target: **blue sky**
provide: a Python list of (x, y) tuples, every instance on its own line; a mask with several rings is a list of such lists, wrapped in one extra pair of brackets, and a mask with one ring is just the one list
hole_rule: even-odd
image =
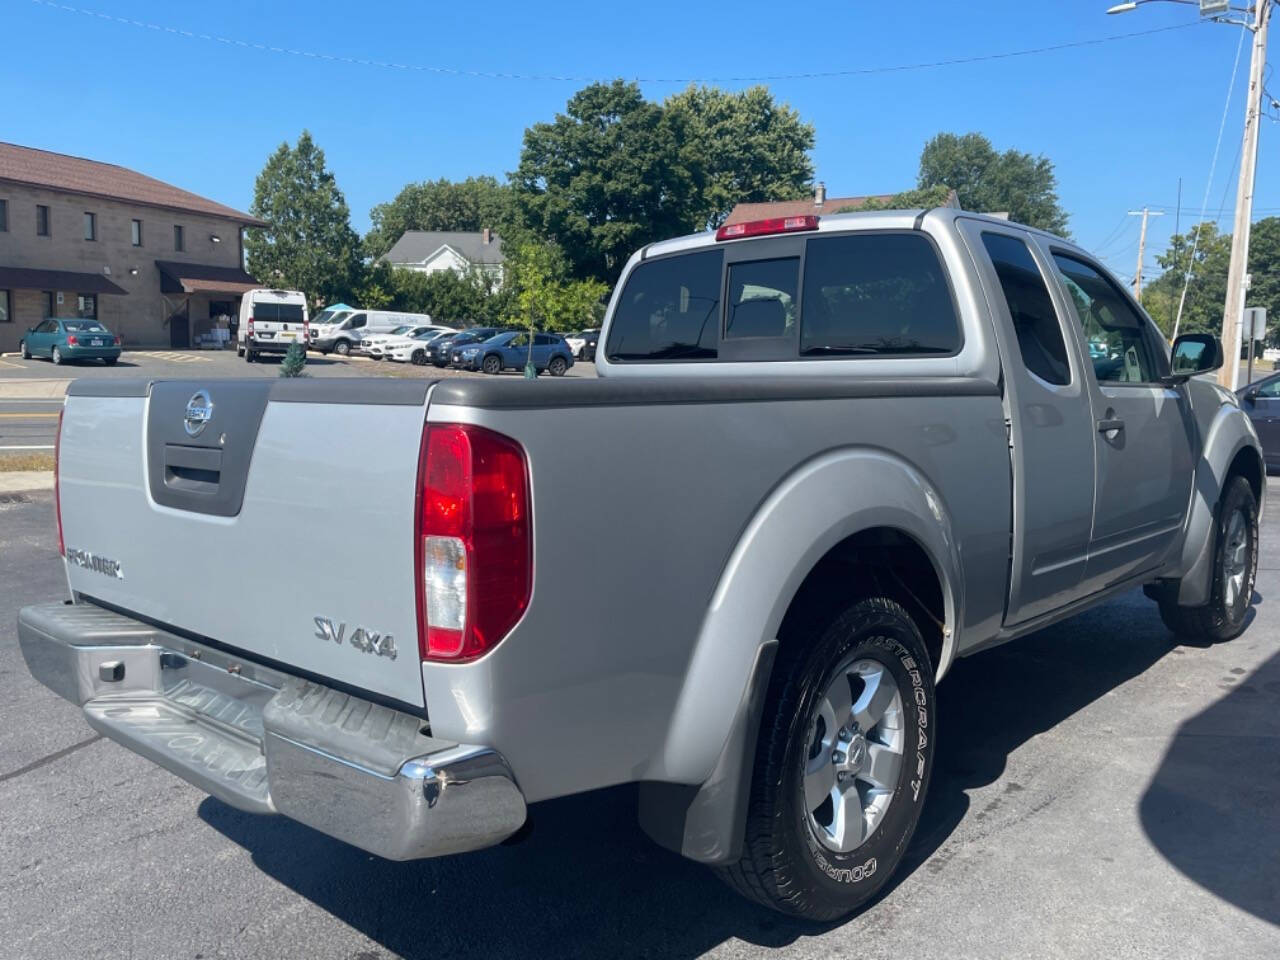
[[(6, 57), (0, 58), (0, 88), (5, 104), (0, 139), (119, 163), (245, 210), (251, 201), (254, 178), (272, 149), (307, 127), (324, 150), (362, 232), (373, 204), (389, 199), (409, 180), (488, 173), (501, 178), (515, 167), (525, 126), (552, 117), (582, 83), (547, 79), (509, 79), (388, 68), (289, 55), (123, 23), (29, 0), (5, 0)], [(517, 3), (495, 0), (482, 4), (244, 2), (229, 0), (213, 5), (145, 0), (78, 0), (74, 8), (232, 40), (357, 59), (539, 77), (704, 79), (879, 68), (1029, 49), (1189, 23), (1197, 18), (1195, 7), (1153, 2), (1123, 16), (1105, 16), (1108, 0), (796, 4), (782, 23), (777, 2)], [(776, 80), (768, 85), (817, 128), (816, 171), (832, 195), (891, 192), (913, 186), (920, 148), (937, 131), (982, 131), (1001, 149), (1013, 147), (1052, 158), (1073, 234), (1127, 279), (1134, 271), (1138, 228), (1125, 211), (1147, 205), (1168, 211), (1150, 225), (1147, 270), (1173, 229), (1180, 176), (1183, 230), (1198, 217), (1240, 32), (1228, 26), (1204, 24), (1097, 45), (983, 62), (833, 78)], [(1209, 203), (1211, 219), (1226, 202), (1223, 227), (1230, 228), (1249, 53), (1246, 38)], [(1280, 172), (1272, 161), (1276, 121), (1263, 120), (1256, 214), (1280, 213)], [(666, 80), (642, 83), (646, 95), (657, 100), (686, 85)]]

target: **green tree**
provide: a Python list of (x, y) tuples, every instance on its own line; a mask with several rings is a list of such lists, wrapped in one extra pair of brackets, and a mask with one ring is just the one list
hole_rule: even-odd
[(989, 139), (979, 133), (956, 134), (940, 133), (926, 143), (921, 153), (917, 186), (921, 189), (942, 186), (956, 190), (959, 202), (964, 209), (979, 212), (1007, 212), (1014, 221), (1066, 236), (1068, 219), (1058, 200), (1055, 169), (1048, 158), (1010, 149), (1002, 153), (996, 151)]
[(510, 296), (493, 276), (478, 270), (461, 273), (450, 270), (438, 271), (430, 274), (400, 269), (390, 269), (389, 274), (390, 301), (395, 309), (428, 314), (435, 320), (455, 326), (495, 323), (501, 317)]
[(519, 168), (511, 175), (517, 206), (526, 225), (540, 235), (554, 238), (562, 247), (574, 276), (615, 279), (631, 252), (653, 239), (676, 235), (688, 228), (691, 178), (680, 162), (678, 145), (661, 106), (645, 101), (637, 85), (616, 81), (611, 84), (593, 84), (577, 92), (551, 123), (537, 123), (525, 131)]
[[(1187, 282), (1179, 333), (1196, 332), (1221, 333), (1226, 296), (1232, 234), (1219, 233), (1214, 223), (1207, 222), (1185, 233), (1171, 236), (1167, 250), (1156, 258), (1163, 273), (1144, 287), (1142, 301), (1148, 312), (1167, 335), (1171, 334), (1189, 264), (1191, 277)], [(1246, 305), (1266, 307), (1268, 318), (1268, 343), (1280, 346), (1280, 217), (1268, 217), (1253, 223), (1250, 234), (1249, 269), (1251, 283)]]
[(707, 229), (719, 226), (737, 203), (803, 198), (810, 193), (814, 172), (809, 153), (814, 147), (815, 132), (790, 105), (777, 103), (766, 86), (756, 86), (735, 93), (712, 87), (694, 85), (664, 101), (664, 110), (680, 148), (683, 167), (691, 177), (693, 194), (687, 207), (690, 229)]
[(289, 378), (306, 376), (304, 371), (306, 363), (306, 349), (300, 342), (294, 342), (288, 349), (279, 369), (279, 376)]
[(504, 288), (511, 298), (505, 305), (505, 321), (534, 329), (566, 332), (583, 328), (593, 323), (598, 315), (598, 308), (608, 289), (607, 285), (595, 279), (575, 280), (570, 277), (567, 263), (561, 251), (551, 243), (526, 242), (514, 249), (505, 262), (506, 276)]
[[(1144, 287), (1142, 298), (1143, 306), (1167, 336), (1171, 336), (1180, 300), (1183, 308), (1178, 332), (1221, 332), (1231, 240), (1230, 234), (1220, 234), (1213, 222), (1207, 222), (1183, 234), (1171, 236), (1167, 251), (1155, 257), (1163, 273)], [(1182, 295), (1184, 280), (1189, 269), (1191, 276), (1187, 283), (1185, 301)]]
[(346, 297), (360, 280), (359, 239), (349, 224), (349, 209), (332, 173), (326, 168), (324, 154), (304, 129), (295, 148), (283, 143), (270, 157), (256, 181), (251, 213), (269, 226), (246, 231), (247, 269), (264, 283), (305, 291), (313, 306)]
[(511, 188), (490, 176), (476, 176), (456, 183), (443, 179), (407, 184), (392, 201), (375, 206), (370, 213), (372, 226), (364, 241), (366, 255), (375, 259), (385, 254), (406, 230), (445, 231), (478, 231), (488, 228), (505, 235), (512, 218)]

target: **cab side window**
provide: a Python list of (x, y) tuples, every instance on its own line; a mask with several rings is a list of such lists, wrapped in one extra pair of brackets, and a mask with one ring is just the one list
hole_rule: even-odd
[(1088, 263), (1063, 253), (1054, 252), (1053, 259), (1071, 299), (1086, 340), (1096, 379), (1101, 383), (1153, 384), (1166, 372), (1162, 347), (1147, 321), (1136, 311), (1112, 281)]
[(1011, 317), (1022, 361), (1031, 373), (1050, 384), (1067, 385), (1072, 380), (1062, 328), (1043, 277), (1025, 242), (1007, 234), (983, 232), (982, 242), (992, 262)]
[(1276, 379), (1268, 382), (1258, 388), (1258, 396), (1264, 398), (1275, 399), (1280, 398), (1280, 379)]

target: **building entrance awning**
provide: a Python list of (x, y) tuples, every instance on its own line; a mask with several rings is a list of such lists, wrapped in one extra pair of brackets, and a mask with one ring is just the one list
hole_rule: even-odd
[(156, 260), (156, 265), (161, 273), (161, 292), (168, 294), (214, 293), (232, 295), (240, 295), (261, 285), (249, 274), (240, 268)]
[(57, 270), (0, 266), (0, 289), (15, 289), (61, 291), (85, 294), (127, 295), (127, 291), (121, 288), (100, 274)]

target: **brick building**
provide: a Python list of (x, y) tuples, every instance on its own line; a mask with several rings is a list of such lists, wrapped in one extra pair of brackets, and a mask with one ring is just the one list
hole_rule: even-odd
[(213, 325), (214, 317), (237, 312), (241, 293), (258, 285), (243, 268), (243, 229), (264, 224), (247, 214), (116, 165), (0, 142), (0, 351), (14, 351), (24, 332), (47, 316), (94, 316), (131, 346), (186, 346)]

